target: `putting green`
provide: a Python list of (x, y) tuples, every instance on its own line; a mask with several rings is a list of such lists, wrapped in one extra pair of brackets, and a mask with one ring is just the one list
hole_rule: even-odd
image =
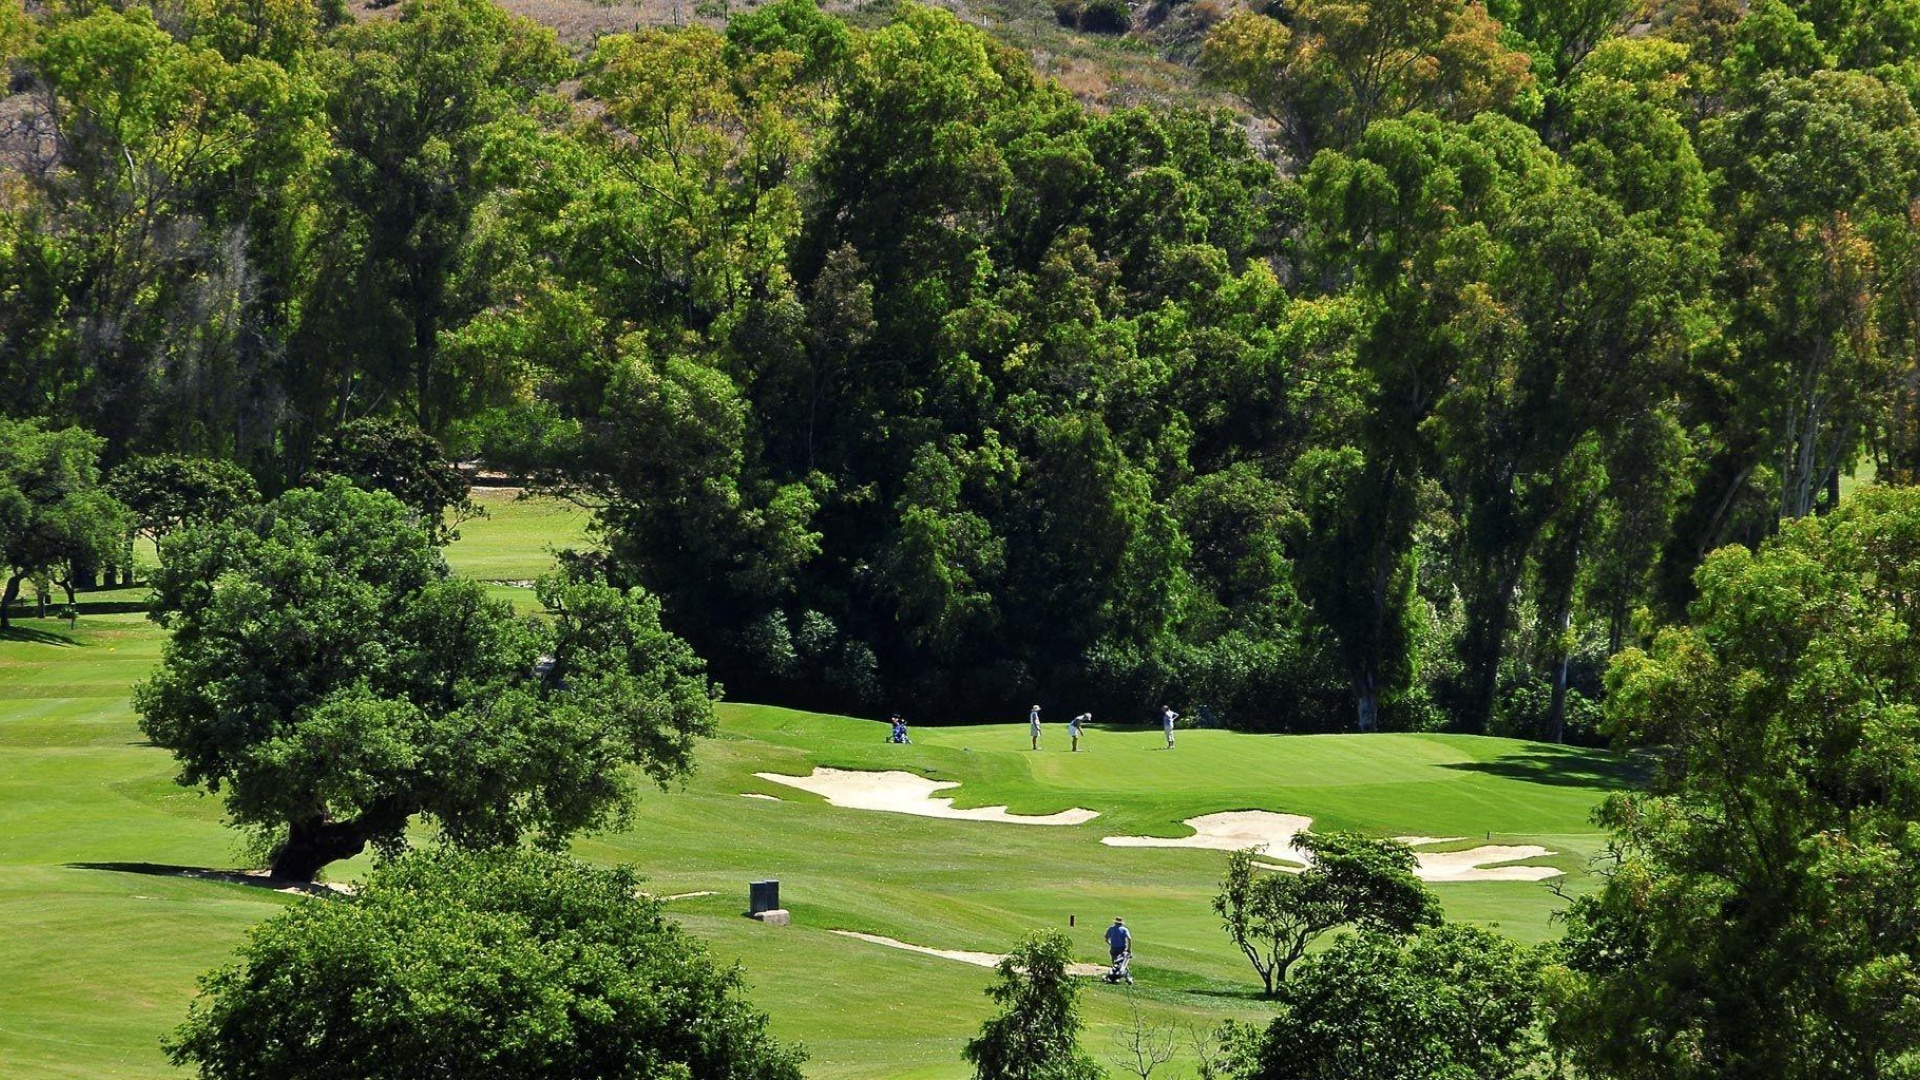
[[(683, 789), (647, 792), (632, 829), (579, 842), (582, 856), (640, 865), (657, 896), (713, 892), (671, 901), (668, 907), (723, 958), (743, 963), (754, 1000), (772, 1014), (777, 1032), (809, 1046), (813, 1077), (965, 1077), (958, 1050), (988, 1013), (985, 969), (833, 934), (846, 929), (937, 949), (1001, 953), (1032, 928), (1069, 926), (1079, 961), (1102, 961), (1101, 930), (1120, 914), (1137, 933), (1136, 997), (1148, 1019), (1208, 1026), (1222, 1018), (1264, 1016), (1251, 976), (1207, 906), (1224, 857), (1219, 851), (1103, 846), (1102, 835), (1184, 835), (1183, 819), (1226, 810), (1257, 809), (1312, 816), (1315, 828), (1470, 838), (1454, 845), (1535, 844), (1559, 853), (1541, 861), (1567, 873), (1551, 885), (1576, 892), (1593, 885), (1586, 866), (1604, 839), (1586, 821), (1593, 804), (1627, 778), (1614, 758), (1513, 741), (1425, 735), (1277, 737), (1186, 730), (1170, 752), (1156, 730), (1092, 730), (1081, 754), (1065, 753), (1064, 728), (1049, 726), (1045, 752), (1028, 751), (1024, 722), (914, 730), (915, 746), (888, 745), (884, 723), (726, 703), (719, 735), (701, 746), (696, 774)], [(248, 926), (293, 900), (264, 888), (180, 876), (179, 870), (238, 866), (240, 846), (212, 798), (174, 787), (169, 757), (144, 744), (128, 704), (128, 689), (157, 659), (161, 633), (137, 614), (98, 614), (92, 607), (77, 625), (27, 620), (0, 644), (0, 942), (0, 1077), (171, 1076), (157, 1039), (180, 1020), (198, 974), (223, 962)], [(960, 807), (1007, 806), (1013, 814), (1046, 815), (1078, 805), (1100, 813), (1087, 824), (1043, 828), (846, 809), (754, 773), (806, 776), (816, 767), (906, 771), (960, 786), (939, 791)], [(1451, 917), (1493, 924), (1523, 940), (1543, 940), (1562, 901), (1546, 884), (1498, 882), (1434, 885)], [(1104, 1060), (1131, 1007), (1125, 990), (1090, 983), (1088, 1050)], [(772, 929), (742, 917), (748, 880), (777, 877), (795, 925)], [(365, 872), (359, 859), (333, 869), (339, 880)], [(491, 578), (507, 561), (471, 567), (462, 570)]]

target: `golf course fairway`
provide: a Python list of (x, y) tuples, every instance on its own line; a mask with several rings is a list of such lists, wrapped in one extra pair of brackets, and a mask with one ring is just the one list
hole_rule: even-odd
[[(847, 930), (934, 949), (1003, 953), (1034, 928), (1067, 928), (1079, 961), (1104, 962), (1103, 927), (1123, 915), (1136, 936), (1135, 989), (1087, 983), (1085, 1047), (1102, 1062), (1133, 1015), (1205, 1029), (1223, 1019), (1265, 1016), (1255, 980), (1208, 906), (1226, 857), (1220, 850), (1103, 845), (1103, 836), (1189, 836), (1185, 820), (1231, 810), (1310, 816), (1314, 830), (1356, 829), (1372, 835), (1461, 838), (1420, 850), (1443, 851), (1487, 845), (1544, 848), (1554, 854), (1522, 861), (1563, 872), (1545, 881), (1435, 882), (1449, 918), (1487, 924), (1526, 942), (1552, 938), (1564, 895), (1593, 887), (1590, 865), (1605, 841), (1588, 819), (1598, 801), (1630, 780), (1612, 756), (1508, 740), (1445, 735), (1267, 736), (1184, 729), (1172, 751), (1145, 716), (1099, 725), (1069, 754), (1064, 724), (1048, 723), (1040, 753), (1029, 750), (1024, 716), (968, 726), (914, 726), (912, 746), (888, 744), (885, 723), (728, 702), (685, 787), (646, 793), (631, 828), (578, 841), (581, 857), (635, 864), (685, 927), (743, 966), (753, 1001), (772, 1015), (776, 1033), (808, 1047), (810, 1077), (966, 1077), (959, 1049), (992, 1008), (982, 993), (993, 973), (976, 965), (833, 933)], [(157, 661), (163, 633), (135, 610), (140, 591), (91, 595), (78, 623), (21, 619), (0, 644), (0, 948), (0, 1077), (175, 1077), (158, 1040), (182, 1019), (198, 975), (224, 962), (247, 928), (289, 902), (325, 902), (195, 873), (250, 865), (239, 834), (223, 826), (218, 799), (174, 786), (171, 758), (144, 743), (128, 691)], [(1051, 815), (1077, 807), (1098, 815), (1081, 823), (1046, 827), (847, 808), (759, 773), (803, 778), (818, 768), (902, 772), (957, 786), (935, 792), (958, 808), (1005, 806), (1010, 815)], [(493, 545), (478, 564), (452, 559), (463, 572), (504, 583), (537, 573), (556, 521), (575, 521), (552, 507), (517, 535), (509, 504), (474, 531)], [(743, 917), (749, 880), (777, 878), (794, 924), (773, 928)], [(364, 858), (330, 867), (328, 881), (350, 881), (368, 867)]]

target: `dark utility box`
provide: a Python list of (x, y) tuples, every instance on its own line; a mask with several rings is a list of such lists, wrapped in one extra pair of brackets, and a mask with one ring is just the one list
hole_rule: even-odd
[(756, 915), (780, 908), (778, 879), (750, 882), (750, 915)]

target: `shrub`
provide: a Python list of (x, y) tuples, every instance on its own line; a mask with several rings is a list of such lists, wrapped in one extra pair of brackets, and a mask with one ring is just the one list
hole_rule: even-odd
[(1131, 10), (1125, 0), (1088, 0), (1080, 14), (1080, 28), (1089, 32), (1109, 34), (1124, 34), (1131, 28), (1132, 22)]

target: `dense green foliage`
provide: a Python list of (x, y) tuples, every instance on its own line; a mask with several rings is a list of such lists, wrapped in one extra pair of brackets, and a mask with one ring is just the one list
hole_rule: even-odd
[(1539, 1075), (1544, 1058), (1536, 1024), (1540, 956), (1537, 951), (1478, 927), (1450, 924), (1405, 937), (1372, 931), (1340, 936), (1331, 947), (1303, 962), (1296, 976), (1280, 986), (1278, 1017), (1259, 1035), (1241, 1038), (1227, 1072), (1237, 1080), (1512, 1080)]
[(389, 492), (414, 512), (435, 543), (443, 544), (455, 537), (455, 526), (481, 512), (470, 497), (471, 483), (444, 454), (439, 444), (417, 427), (403, 422), (367, 418), (349, 422), (321, 442), (311, 483), (321, 483), (329, 476), (342, 476), (364, 490)]
[[(1206, 41), (1202, 69), (1281, 133), (1269, 158), (1228, 113), (1084, 109), (1022, 58), (945, 13), (908, 4), (861, 30), (788, 0), (741, 12), (726, 26), (614, 34), (569, 58), (547, 32), (482, 0), (406, 0), (391, 16), (355, 21), (336, 5), (199, 0), (166, 8), (57, 5), (0, 18), (0, 42), (19, 57), (24, 163), (0, 187), (0, 408), (98, 432), (107, 464), (158, 451), (238, 460), (269, 494), (330, 469), (395, 488), (345, 448), (372, 435), (390, 461), (479, 455), (595, 506), (612, 579), (654, 591), (666, 617), (740, 694), (805, 703), (969, 716), (1057, 697), (1117, 718), (1177, 697), (1187, 713), (1259, 729), (1433, 728), (1595, 738), (1605, 659), (1687, 604), (1704, 553), (1835, 506), (1844, 479), (1870, 466), (1891, 481), (1920, 475), (1916, 297), (1920, 140), (1913, 22), (1899, 5), (1773, 0), (1752, 5), (1323, 0), (1227, 17)], [(404, 497), (434, 521), (464, 494), (415, 483)]]
[(52, 431), (33, 421), (10, 421), (0, 416), (0, 577), (5, 581), (0, 596), (0, 630), (8, 627), (13, 603), (19, 595), (23, 581), (32, 580), (43, 604), (54, 582), (66, 585), (70, 600), (76, 578), (93, 575), (95, 568), (125, 561), (124, 550), (130, 546), (132, 524), (126, 511), (103, 486), (98, 464), (103, 440), (75, 427)]
[(237, 961), (202, 980), (203, 994), (167, 1048), (177, 1064), (194, 1065), (205, 1080), (296, 1080), (347, 1075), (375, 1080), (406, 1080), (435, 1075), (524, 1080), (657, 1080), (798, 1080), (800, 1056), (766, 1035), (766, 1018), (743, 1000), (739, 972), (717, 969), (701, 947), (664, 916), (658, 903), (635, 895), (638, 879), (631, 870), (591, 868), (562, 856), (516, 851), (486, 853), (419, 852), (378, 870), (351, 898), (307, 899), (252, 929)]
[(369, 845), (397, 852), (414, 817), (428, 814), (447, 840), (478, 846), (512, 843), (525, 835), (551, 840), (624, 821), (634, 795), (626, 767), (636, 766), (662, 784), (688, 771), (694, 738), (712, 728), (712, 690), (687, 644), (660, 628), (657, 601), (591, 581), (559, 576), (543, 579), (540, 595), (552, 618), (524, 619), (476, 582), (452, 577), (424, 527), (391, 495), (365, 492), (338, 478), (319, 489), (298, 489), (225, 521), (184, 528), (167, 539), (154, 580), (155, 618), (172, 632), (158, 670), (134, 692), (144, 731), (181, 761), (180, 782), (221, 792), (232, 821), (278, 838), (274, 875), (302, 880)]
[(218, 522), (259, 501), (259, 492), (251, 476), (231, 462), (217, 459), (195, 459), (172, 454), (130, 459), (115, 469), (107, 481), (110, 492), (132, 513), (136, 530), (159, 544), (174, 530), (186, 525)]
[(1611, 800), (1602, 817), (1617, 834), (1621, 858), (1604, 891), (1575, 905), (1555, 1033), (1596, 1076), (1629, 1078), (1908, 1076), (1920, 1042), (1917, 1026), (1920, 887), (1920, 712), (1920, 617), (1914, 584), (1920, 569), (1920, 492), (1902, 489), (1862, 491), (1825, 517), (1794, 522), (1756, 551), (1735, 547), (1716, 552), (1701, 569), (1690, 624), (1661, 632), (1648, 650), (1625, 653), (1611, 671), (1610, 718), (1623, 742), (1672, 748), (1651, 792)]
[(986, 991), (1001, 1010), (983, 1024), (980, 1034), (966, 1045), (963, 1056), (973, 1065), (977, 1080), (1099, 1080), (1103, 1071), (1078, 1045), (1081, 1023), (1077, 1000), (1081, 986), (1069, 972), (1072, 949), (1067, 936), (1058, 930), (1037, 933), (1024, 940), (998, 965), (996, 982)]

